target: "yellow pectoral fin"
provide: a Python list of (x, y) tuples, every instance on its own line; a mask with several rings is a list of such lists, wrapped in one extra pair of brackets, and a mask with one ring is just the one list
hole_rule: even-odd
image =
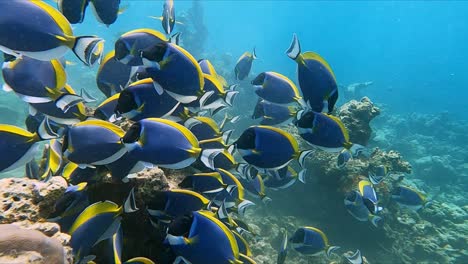
[(143, 103), (137, 110), (137, 112), (142, 113), (145, 107), (145, 103)]
[(151, 18), (162, 21), (163, 19), (163, 17), (161, 16), (148, 16)]

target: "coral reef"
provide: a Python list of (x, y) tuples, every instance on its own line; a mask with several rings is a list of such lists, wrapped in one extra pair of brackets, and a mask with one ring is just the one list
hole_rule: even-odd
[(371, 120), (380, 114), (380, 109), (367, 97), (363, 97), (360, 101), (352, 100), (340, 107), (337, 113), (340, 118), (343, 122), (349, 131), (350, 139), (351, 142), (363, 145), (367, 145), (369, 140), (371, 137), (372, 130), (369, 124)]
[[(398, 117), (386, 118), (386, 124), (378, 120), (371, 128), (370, 122), (380, 114), (380, 110), (366, 97), (358, 101), (350, 101), (336, 111), (348, 129), (352, 141), (361, 144), (371, 143), (364, 155), (351, 159), (345, 168), (337, 168), (336, 163), (337, 154), (318, 150), (307, 160), (307, 184), (298, 183), (287, 189), (279, 191), (267, 190), (267, 195), (272, 198), (272, 203), (265, 204), (253, 197), (247, 197), (258, 205), (248, 209), (244, 219), (258, 235), (247, 235), (255, 260), (260, 264), (274, 263), (280, 241), (280, 231), (285, 230), (291, 235), (298, 226), (314, 226), (324, 230), (331, 244), (342, 247), (328, 260), (324, 254), (314, 257), (306, 257), (292, 250), (288, 252), (287, 263), (348, 263), (343, 254), (360, 249), (366, 263), (413, 263), (417, 262), (460, 263), (468, 262), (468, 253), (465, 247), (468, 235), (468, 211), (463, 184), (435, 189), (420, 179), (440, 181), (434, 174), (441, 174), (450, 179), (457, 179), (467, 162), (457, 165), (465, 153), (456, 147), (455, 152), (450, 152), (440, 143), (433, 153), (425, 145), (431, 140), (441, 140), (432, 134), (416, 134), (412, 132), (418, 125), (409, 125)], [(158, 168), (150, 168), (133, 175), (127, 184), (117, 184), (109, 177), (89, 189), (91, 203), (106, 199), (121, 204), (130, 190), (134, 187), (137, 205), (141, 210), (131, 214), (123, 214), (122, 225), (125, 235), (125, 249), (123, 259), (140, 256), (145, 256), (164, 264), (174, 256), (162, 243), (165, 234), (163, 229), (153, 229), (145, 208), (154, 198), (154, 192), (176, 188), (185, 175), (193, 173), (189, 170), (162, 170)], [(61, 233), (58, 224), (45, 222), (55, 202), (63, 193), (68, 184), (60, 177), (53, 177), (46, 183), (24, 178), (9, 178), (0, 180), (0, 188), (2, 192), (0, 224), (14, 224), (23, 228), (37, 230), (46, 236), (57, 240), (64, 248), (67, 261), (72, 259), (68, 235)], [(350, 215), (343, 206), (344, 193), (356, 189), (359, 181), (368, 177), (369, 169), (384, 164), (391, 174), (380, 184), (375, 187), (381, 204), (385, 209), (380, 213), (384, 220), (383, 228), (375, 228), (368, 222), (359, 222)], [(434, 194), (428, 196), (433, 203), (416, 212), (402, 208), (391, 200), (391, 190), (398, 185), (405, 185)], [(12, 263), (40, 263), (45, 257), (36, 251), (8, 261)], [(418, 117), (420, 127), (432, 128), (442, 121), (441, 117)], [(303, 150), (312, 148), (297, 136), (297, 129), (292, 125), (286, 125), (282, 128), (295, 134)], [(453, 142), (460, 140), (461, 129), (456, 133), (438, 131), (450, 135)], [(0, 257), (6, 257), (11, 259), (12, 255), (7, 253)], [(121, 127), (127, 127), (131, 123), (123, 122)], [(412, 149), (413, 144), (419, 146), (417, 150)], [(384, 139), (392, 144), (383, 144)], [(453, 161), (458, 154), (462, 157)]]
[[(35, 180), (24, 178), (6, 178), (0, 180), (0, 187), (2, 194), (0, 220), (0, 225), (5, 227), (4, 232), (0, 230), (0, 263), (72, 263), (72, 251), (69, 245), (70, 236), (60, 232), (59, 224), (43, 222), (51, 212), (57, 199), (63, 194), (67, 186), (66, 181), (61, 177), (53, 177), (47, 182), (42, 182)], [(57, 252), (50, 252), (52, 249), (57, 250), (59, 244), (65, 252), (61, 262), (55, 260)], [(10, 235), (12, 229), (7, 227), (9, 223), (22, 228), (14, 232), (21, 235), (14, 238)], [(10, 247), (2, 246), (2, 241), (7, 241), (10, 243), (16, 243), (14, 248)], [(23, 229), (36, 230), (29, 232), (23, 231)], [(30, 237), (29, 243), (25, 244), (25, 238), (27, 241)], [(47, 249), (43, 244), (51, 246)], [(18, 242), (14, 242), (14, 239), (18, 239)], [(17, 252), (9, 252), (13, 249)], [(46, 254), (54, 254), (52, 257)]]
[(0, 224), (10, 223), (27, 220), (32, 222), (36, 222), (47, 217), (51, 212), (57, 199), (62, 195), (67, 187), (67, 182), (61, 177), (53, 177), (47, 182), (41, 182), (25, 178), (10, 178), (0, 179), (0, 189), (2, 190), (0, 204), (2, 210), (0, 213)]

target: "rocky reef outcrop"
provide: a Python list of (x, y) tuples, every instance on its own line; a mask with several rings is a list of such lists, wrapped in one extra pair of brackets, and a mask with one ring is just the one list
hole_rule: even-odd
[(352, 100), (340, 107), (337, 113), (339, 117), (345, 125), (349, 132), (351, 142), (363, 145), (367, 145), (370, 138), (371, 138), (372, 130), (370, 126), (370, 121), (376, 117), (380, 114), (380, 109), (367, 97), (363, 97), (360, 101)]
[(53, 209), (56, 201), (64, 192), (67, 186), (66, 181), (61, 177), (53, 177), (47, 182), (42, 182), (35, 180), (24, 178), (10, 178), (0, 179), (1, 200), (0, 223), (0, 263), (15, 263), (19, 264), (32, 263), (73, 263), (72, 249), (69, 244), (70, 236), (60, 232), (60, 227), (57, 223), (44, 222)]

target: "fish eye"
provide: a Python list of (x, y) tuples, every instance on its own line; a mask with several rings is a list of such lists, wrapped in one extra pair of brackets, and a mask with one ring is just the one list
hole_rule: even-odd
[(118, 114), (127, 113), (138, 108), (138, 107), (135, 101), (133, 94), (127, 90), (123, 90), (120, 94), (116, 107), (114, 111), (114, 112)]
[(141, 131), (141, 124), (137, 122), (133, 124), (121, 140), (123, 144), (124, 143), (133, 143), (139, 140)]
[(304, 241), (305, 231), (303, 228), (298, 229), (296, 232), (295, 232), (293, 237), (291, 238), (291, 242), (294, 243), (302, 243)]
[[(298, 118), (296, 126), (304, 128), (310, 127), (309, 128), (313, 126), (313, 122), (315, 115), (313, 111), (309, 111), (302, 113), (298, 113)], [(304, 111), (303, 109), (302, 111)]]
[(129, 50), (125, 44), (122, 40), (118, 40), (115, 44), (115, 56), (114, 54), (115, 59), (120, 60), (124, 58), (128, 53), (129, 55)]
[(251, 84), (254, 85), (262, 85), (264, 81), (266, 75), (265, 73), (261, 73), (253, 80), (252, 80)]
[(141, 57), (143, 57), (149, 60), (153, 61), (158, 62), (162, 61), (168, 47), (168, 44), (164, 42), (160, 42), (150, 47), (149, 49), (141, 51)]

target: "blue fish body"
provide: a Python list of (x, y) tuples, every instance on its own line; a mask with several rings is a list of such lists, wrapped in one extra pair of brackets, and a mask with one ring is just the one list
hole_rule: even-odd
[(193, 220), (187, 238), (169, 235), (166, 240), (170, 245), (176, 255), (184, 257), (193, 264), (220, 263), (231, 263), (237, 260), (239, 256), (239, 250), (234, 236), (222, 222), (205, 212), (193, 212)]
[(252, 126), (244, 131), (240, 137), (236, 142), (237, 148), (244, 160), (250, 164), (259, 168), (271, 169), (280, 168), (288, 164), (291, 160), (295, 158), (298, 152), (298, 145), (294, 138), (282, 130), (273, 127), (265, 126)]
[(91, 120), (78, 123), (68, 129), (64, 139), (64, 156), (68, 158), (71, 162), (78, 164), (89, 165), (105, 165), (113, 162), (125, 154), (126, 150), (120, 139), (124, 135), (124, 131), (120, 128), (108, 122), (100, 120)]
[(143, 119), (132, 125), (123, 138), (123, 141), (126, 145), (129, 151), (133, 151), (134, 155), (138, 160), (151, 163), (162, 167), (171, 168), (184, 168), (190, 165), (197, 159), (201, 152), (201, 150), (198, 145), (198, 141), (194, 135), (186, 128), (181, 125), (169, 120), (154, 118)]

